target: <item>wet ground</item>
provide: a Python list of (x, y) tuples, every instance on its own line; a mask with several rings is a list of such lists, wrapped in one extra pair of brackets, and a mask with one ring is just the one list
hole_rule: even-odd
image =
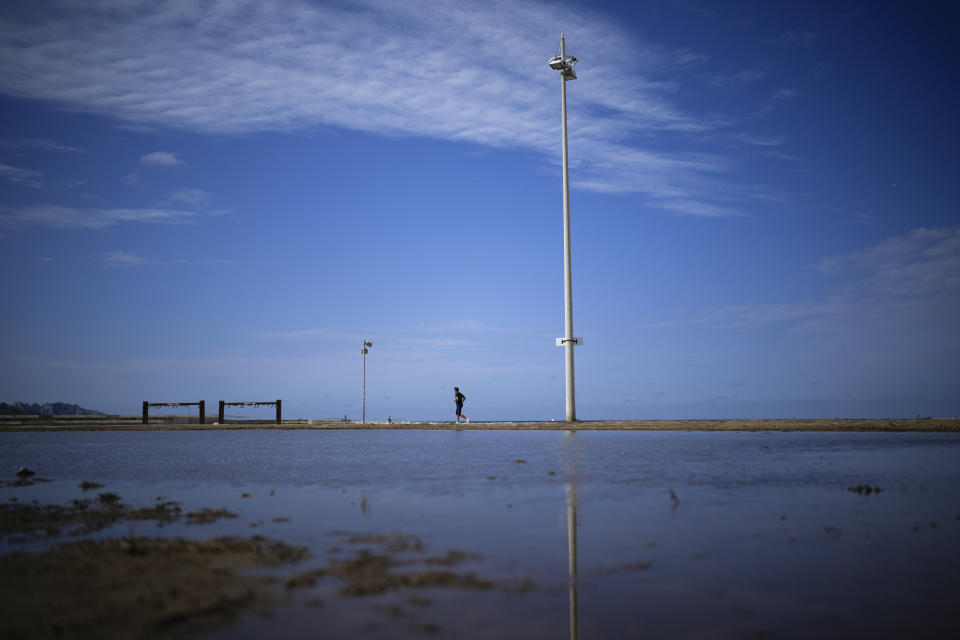
[[(253, 584), (250, 604), (193, 616), (210, 625), (179, 624), (192, 616), (173, 617), (176, 624), (144, 627), (159, 636), (191, 633), (210, 638), (303, 637), (623, 637), (942, 637), (960, 630), (953, 611), (960, 594), (960, 435), (904, 433), (393, 431), (242, 431), (0, 433), (0, 554), (41, 565), (72, 541), (137, 541), (182, 539), (189, 545), (225, 537), (250, 545), (279, 543), (305, 552), (279, 564), (238, 561), (220, 567)], [(74, 512), (83, 509), (97, 514), (94, 527)], [(115, 553), (102, 563), (113, 567), (130, 553)], [(14, 475), (22, 465), (36, 472), (25, 479)], [(170, 547), (156, 557), (181, 557)], [(6, 583), (10, 565), (1, 564)]]

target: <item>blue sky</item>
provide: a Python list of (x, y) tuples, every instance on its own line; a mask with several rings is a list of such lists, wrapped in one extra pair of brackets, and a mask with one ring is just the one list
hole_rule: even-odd
[(957, 4), (946, 2), (703, 2), (694, 0), (618, 3), (384, 1), (178, 2), (61, 1), (5, 3), (0, 12), (0, 382), (0, 400), (75, 402), (109, 412), (138, 413), (141, 401), (283, 400), (288, 417), (360, 416), (361, 340), (375, 342), (367, 359), (367, 418), (452, 419), (452, 386), (462, 387), (472, 419), (560, 419), (564, 411), (563, 354), (553, 340), (563, 332), (562, 216), (559, 76), (547, 66), (563, 30), (580, 78), (568, 85), (575, 334), (586, 340), (575, 352), (579, 419), (960, 415), (960, 187)]

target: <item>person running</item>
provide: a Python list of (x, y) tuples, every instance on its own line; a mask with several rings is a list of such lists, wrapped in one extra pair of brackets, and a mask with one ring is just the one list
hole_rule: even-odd
[(456, 421), (459, 425), (460, 419), (462, 416), (468, 424), (469, 423), (469, 419), (466, 415), (462, 414), (462, 410), (463, 404), (465, 400), (465, 395), (460, 392), (459, 387), (454, 387), (455, 395), (454, 400), (456, 404), (456, 411), (457, 419)]

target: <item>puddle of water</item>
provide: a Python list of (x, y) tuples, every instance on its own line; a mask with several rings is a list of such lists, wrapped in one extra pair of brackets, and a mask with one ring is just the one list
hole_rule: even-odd
[[(221, 506), (240, 516), (206, 525), (136, 523), (136, 535), (203, 537), (259, 534), (311, 548), (313, 559), (281, 572), (287, 577), (368, 551), (383, 554), (377, 543), (350, 543), (344, 533), (416, 535), (424, 550), (396, 555), (414, 564), (395, 567), (394, 573), (427, 570), (424, 560), (454, 550), (480, 555), (450, 569), (491, 581), (496, 586), (482, 591), (452, 587), (407, 587), (361, 597), (339, 596), (345, 580), (330, 576), (289, 592), (289, 601), (270, 618), (247, 616), (209, 638), (308, 637), (322, 630), (324, 637), (568, 637), (590, 638), (675, 637), (943, 636), (958, 631), (953, 609), (960, 595), (960, 438), (955, 434), (727, 433), (682, 432), (254, 431), (0, 434), (0, 469), (12, 475), (23, 464), (52, 482), (0, 489), (0, 499), (60, 504), (106, 491), (118, 493), (128, 505), (149, 506), (159, 497), (180, 502), (185, 511)], [(16, 544), (0, 539), (0, 552), (44, 548), (50, 539)], [(95, 535), (128, 535), (130, 525), (122, 523)], [(102, 482), (104, 487), (86, 493), (76, 486), (83, 480)], [(861, 484), (883, 489), (863, 496), (847, 489)]]

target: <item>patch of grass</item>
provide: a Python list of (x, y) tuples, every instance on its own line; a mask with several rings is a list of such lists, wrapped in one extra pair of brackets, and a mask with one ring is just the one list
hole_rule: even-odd
[(186, 514), (187, 524), (207, 524), (215, 522), (220, 519), (227, 518), (237, 518), (238, 515), (225, 509), (204, 508), (195, 512), (190, 512)]
[(883, 491), (883, 489), (879, 487), (873, 487), (869, 485), (859, 485), (855, 487), (848, 487), (848, 491), (856, 493), (860, 495), (870, 495), (873, 493), (879, 493)]
[(119, 495), (115, 493), (111, 492), (106, 492), (98, 494), (98, 498), (101, 504), (106, 505), (114, 505), (119, 503), (121, 499)]
[[(495, 581), (480, 577), (470, 572), (457, 572), (454, 567), (465, 562), (477, 562), (483, 559), (482, 555), (466, 551), (450, 550), (440, 556), (426, 556), (424, 544), (415, 536), (401, 534), (357, 533), (334, 531), (327, 534), (341, 537), (344, 544), (354, 546), (349, 557), (331, 559), (321, 574), (342, 581), (339, 595), (352, 598), (378, 595), (393, 591), (445, 588), (472, 591), (485, 591), (497, 589), (505, 593), (524, 593), (536, 590), (536, 586), (531, 580)], [(421, 608), (429, 605), (432, 601), (420, 595), (409, 595), (408, 604)], [(309, 584), (308, 577), (295, 577), (295, 584)]]
[(246, 612), (271, 612), (278, 604), (272, 588), (263, 578), (249, 575), (249, 569), (296, 562), (309, 557), (308, 550), (260, 538), (220, 538), (204, 541), (153, 539), (129, 537), (71, 542), (42, 553), (14, 553), (0, 556), (0, 575), (12, 578), (0, 581), (0, 600), (4, 604), (3, 638), (128, 638), (193, 637), (230, 622)]

